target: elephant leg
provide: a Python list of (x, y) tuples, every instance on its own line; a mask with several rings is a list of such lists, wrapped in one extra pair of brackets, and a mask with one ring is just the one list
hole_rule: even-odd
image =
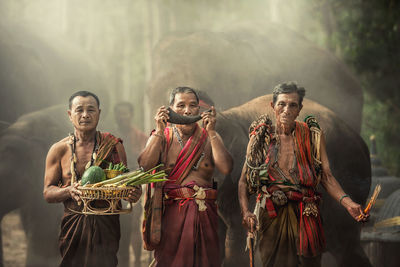
[[(241, 224), (236, 222), (236, 223), (231, 222), (231, 223), (227, 225), (225, 244), (225, 253), (224, 266), (248, 266), (248, 257), (245, 251), (246, 241), (246, 232), (243, 228)], [(240, 215), (236, 217), (240, 221)]]
[(60, 205), (52, 205), (54, 206), (41, 207), (34, 207), (32, 206), (21, 208), (21, 220), (27, 236), (27, 252), (26, 267), (37, 267), (56, 266), (60, 263), (61, 259), (58, 247), (58, 238), (60, 229), (61, 217), (61, 213), (62, 209)]
[(341, 249), (330, 250), (332, 254), (335, 258), (337, 263), (337, 266), (341, 266), (348, 267), (346, 266), (357, 267), (372, 267), (372, 266), (361, 246), (358, 242), (348, 242), (344, 244), (343, 245)]
[(359, 241), (360, 239), (360, 233), (356, 231), (353, 232), (355, 233), (349, 233), (349, 235), (352, 239), (351, 238), (352, 242), (347, 242), (346, 246), (344, 246), (343, 255), (344, 255), (341, 262), (339, 262), (339, 266), (365, 267), (372, 267), (372, 266), (361, 245)]
[[(354, 267), (363, 266), (370, 267), (371, 265), (364, 251), (361, 246), (360, 237), (361, 225), (352, 219), (346, 211), (330, 198), (326, 198), (322, 201), (323, 225), (327, 243), (327, 251), (331, 253), (335, 258), (337, 266), (356, 266)], [(330, 212), (323, 212), (328, 211)]]
[[(0, 267), (3, 267), (3, 247), (2, 232), (0, 228), (0, 246), (1, 244), (0, 249)], [(4, 214), (1, 214), (0, 217), (1, 215), (0, 219), (0, 223), (1, 223), (4, 216)]]
[(226, 226), (226, 231), (224, 256), (223, 266), (248, 266), (248, 257), (245, 252), (246, 232), (241, 224), (242, 218), (241, 218), (239, 202), (237, 196), (237, 185), (234, 184), (229, 176), (227, 176), (218, 191), (218, 204), (219, 214)]
[[(9, 185), (7, 189), (6, 185), (5, 187), (0, 187), (0, 188), (4, 189), (0, 195), (0, 203), (2, 203), (1, 207), (0, 208), (0, 223), (2, 222), (4, 217), (10, 212), (19, 208), (20, 203), (16, 202), (9, 194), (13, 195), (12, 194), (16, 191), (13, 190), (15, 189), (10, 186)], [(4, 266), (3, 241), (2, 230), (4, 229), (0, 229), (0, 267)], [(0, 172), (1, 174), (1, 169)]]
[(225, 223), (223, 219), (219, 213), (218, 224), (218, 232), (219, 242), (220, 254), (221, 262), (224, 262), (225, 256), (225, 246), (226, 232), (227, 228)]

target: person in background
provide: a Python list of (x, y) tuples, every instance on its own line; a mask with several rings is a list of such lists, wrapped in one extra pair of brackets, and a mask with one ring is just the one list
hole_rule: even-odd
[[(131, 102), (123, 101), (117, 103), (114, 107), (114, 116), (117, 128), (117, 132), (123, 141), (127, 157), (128, 169), (133, 170), (138, 168), (137, 159), (140, 153), (146, 144), (147, 138), (143, 132), (133, 126), (134, 111), (134, 107)], [(121, 236), (121, 246), (119, 254), (119, 258), (121, 263), (120, 266), (129, 266), (129, 246), (126, 246), (127, 243), (132, 244), (135, 259), (134, 264), (135, 267), (141, 267), (142, 244), (141, 231), (141, 218), (143, 210), (142, 206), (139, 202), (137, 205), (133, 206), (132, 213), (128, 215), (124, 215), (121, 219), (121, 224), (130, 225), (126, 227), (126, 236)]]

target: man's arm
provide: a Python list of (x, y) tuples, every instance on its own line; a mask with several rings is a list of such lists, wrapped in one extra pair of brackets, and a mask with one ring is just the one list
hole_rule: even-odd
[[(243, 166), (241, 176), (239, 180), (238, 189), (238, 195), (243, 219), (243, 223), (247, 228), (250, 232), (254, 232), (257, 224), (257, 220), (255, 215), (248, 209), (249, 201), (249, 196), (247, 188), (246, 173), (246, 161)], [(246, 155), (248, 155), (251, 147), (251, 143), (253, 139), (253, 135), (249, 142)]]
[(353, 201), (350, 197), (346, 195), (342, 188), (333, 175), (330, 169), (328, 156), (327, 155), (324, 134), (321, 134), (321, 147), (320, 147), (322, 166), (322, 174), (321, 183), (328, 193), (337, 201), (344, 207), (345, 207), (348, 212), (355, 220), (360, 221), (365, 221), (367, 217), (363, 212), (361, 206)]
[(167, 120), (169, 118), (168, 113), (169, 113), (165, 106), (161, 106), (158, 110), (155, 117), (156, 125), (156, 129), (154, 133), (150, 136), (145, 147), (139, 156), (138, 160), (138, 164), (146, 170), (150, 169), (155, 166), (159, 163), (163, 147), (164, 137), (164, 130), (166, 126)]
[(211, 112), (205, 112), (201, 114), (203, 122), (204, 127), (208, 134), (210, 140), (212, 152), (212, 157), (214, 161), (215, 166), (221, 173), (225, 175), (229, 174), (232, 170), (233, 164), (233, 160), (230, 154), (225, 147), (222, 139), (219, 134), (215, 131), (216, 119), (216, 112), (213, 106), (211, 108)]
[(44, 188), (43, 195), (45, 200), (50, 203), (55, 203), (62, 202), (70, 198), (73, 198), (77, 201), (79, 201), (79, 196), (81, 193), (77, 189), (78, 183), (65, 187), (59, 188), (58, 184), (62, 176), (61, 162), (61, 158), (63, 154), (62, 147), (61, 143), (55, 143), (50, 149), (47, 156), (46, 161), (45, 173), (44, 182)]
[(212, 153), (212, 157), (215, 165), (219, 172), (220, 172), (225, 175), (227, 175), (232, 171), (233, 165), (233, 160), (230, 154), (227, 150), (220, 135), (215, 131), (209, 131), (209, 137), (211, 145)]

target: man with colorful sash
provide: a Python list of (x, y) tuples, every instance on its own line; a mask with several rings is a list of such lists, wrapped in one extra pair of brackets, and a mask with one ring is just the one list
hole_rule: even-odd
[[(215, 130), (216, 114), (213, 106), (210, 112), (201, 113), (203, 129), (196, 123), (166, 127), (170, 112), (163, 106), (158, 109), (155, 119), (157, 125), (139, 159), (139, 165), (148, 170), (160, 163), (164, 164), (169, 180), (160, 188), (155, 188), (152, 200), (157, 206), (151, 210), (153, 218), (149, 218), (147, 200), (145, 210), (144, 232), (149, 231), (146, 221), (151, 219), (153, 223), (152, 227), (160, 226), (161, 234), (157, 239), (158, 231), (152, 231), (148, 240), (144, 234), (145, 246), (149, 249), (155, 249), (155, 266), (189, 267), (194, 266), (220, 266), (220, 260), (217, 229), (217, 211), (216, 202), (217, 192), (213, 185), (213, 174), (215, 167), (223, 174), (229, 174), (232, 168), (232, 158), (226, 149), (220, 136)], [(199, 99), (197, 94), (193, 89), (186, 87), (178, 87), (171, 92), (170, 99), (170, 106), (173, 111), (184, 116), (199, 115)], [(162, 217), (158, 219), (153, 217), (163, 209)]]
[[(295, 121), (302, 107), (305, 89), (292, 82), (280, 84), (274, 88), (272, 107), (277, 122), (274, 126), (266, 114), (251, 124), (249, 132), (250, 138), (247, 150), (246, 158), (239, 184), (239, 198), (243, 219), (243, 223), (248, 229), (250, 238), (258, 237), (260, 253), (264, 267), (281, 266), (291, 267), (298, 266), (321, 266), (321, 254), (325, 247), (325, 240), (321, 222), (321, 215), (318, 207), (320, 196), (316, 189), (319, 182), (332, 197), (345, 207), (349, 214), (357, 221), (365, 221), (367, 216), (363, 213), (360, 205), (354, 202), (345, 193), (331, 172), (327, 155), (324, 136), (315, 118), (307, 117), (306, 123)], [(248, 196), (254, 193), (258, 195), (254, 214), (248, 210)]]
[[(98, 97), (91, 92), (80, 91), (70, 96), (68, 115), (74, 127), (74, 133), (54, 144), (50, 149), (47, 156), (44, 183), (44, 199), (50, 203), (64, 203), (64, 213), (61, 224), (61, 231), (59, 239), (59, 246), (62, 258), (61, 266), (102, 266), (109, 267), (118, 265), (117, 254), (120, 236), (120, 228), (119, 215), (86, 215), (79, 213), (83, 207), (79, 197), (81, 193), (77, 188), (79, 184), (79, 180), (86, 168), (94, 165), (105, 168), (108, 162), (118, 163), (123, 162), (126, 166), (126, 157), (124, 148), (120, 140), (109, 133), (102, 133), (96, 130), (100, 114)], [(127, 200), (135, 203), (141, 195), (141, 188), (132, 189)], [(104, 207), (105, 203), (97, 200), (93, 205), (100, 208)]]

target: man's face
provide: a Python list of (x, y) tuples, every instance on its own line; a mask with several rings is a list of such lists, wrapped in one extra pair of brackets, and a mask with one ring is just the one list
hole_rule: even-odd
[(191, 116), (198, 115), (199, 113), (199, 105), (197, 101), (196, 96), (192, 93), (180, 93), (176, 94), (174, 99), (174, 103), (171, 108), (177, 113), (186, 116)]
[(287, 125), (289, 125), (293, 123), (299, 114), (302, 107), (302, 106), (299, 105), (299, 96), (295, 91), (294, 93), (286, 94), (279, 94), (276, 101), (275, 105), (271, 101), (271, 106), (274, 110), (275, 115), (277, 123)]
[(119, 128), (125, 128), (130, 127), (132, 121), (133, 115), (130, 110), (129, 107), (125, 106), (120, 106), (115, 109), (115, 120)]
[(94, 97), (90, 96), (85, 97), (77, 96), (72, 101), (71, 109), (67, 111), (70, 119), (70, 120), (74, 126), (77, 130), (85, 131), (89, 131), (95, 129), (96, 129), (99, 119), (100, 114), (100, 110)]

